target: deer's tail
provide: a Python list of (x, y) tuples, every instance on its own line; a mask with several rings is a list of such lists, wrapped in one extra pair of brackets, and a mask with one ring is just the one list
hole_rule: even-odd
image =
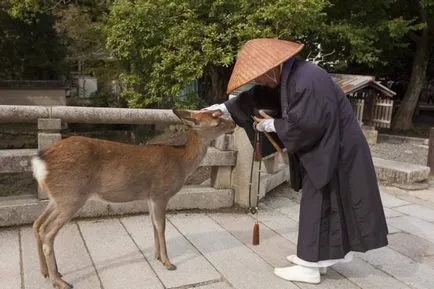
[(45, 180), (47, 176), (48, 172), (46, 163), (44, 159), (45, 152), (44, 150), (40, 150), (37, 156), (33, 157), (31, 162), (32, 164), (32, 168), (33, 176), (36, 180), (41, 188), (45, 187), (44, 186)]

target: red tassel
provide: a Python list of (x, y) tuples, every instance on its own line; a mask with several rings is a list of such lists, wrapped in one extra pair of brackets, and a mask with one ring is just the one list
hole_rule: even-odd
[(259, 228), (259, 223), (255, 223), (257, 224), (254, 224), (253, 233), (253, 239), (252, 243), (254, 246), (259, 245), (260, 241)]
[(258, 142), (256, 143), (255, 156), (255, 161), (262, 161), (261, 148), (260, 143)]

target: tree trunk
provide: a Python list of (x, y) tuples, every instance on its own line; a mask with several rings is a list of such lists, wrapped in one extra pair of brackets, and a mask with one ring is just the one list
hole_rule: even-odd
[(408, 87), (407, 88), (406, 93), (394, 118), (392, 124), (392, 129), (398, 131), (406, 131), (411, 129), (413, 117), (418, 101), (420, 95), (423, 88), (432, 45), (430, 42), (431, 38), (429, 25), (423, 31), (416, 44), (416, 51), (412, 67), (412, 71)]
[(228, 68), (212, 66), (210, 69), (211, 88), (211, 92), (208, 98), (210, 103), (210, 104), (221, 103), (227, 100), (227, 96), (226, 92), (228, 81), (230, 77), (230, 71)]

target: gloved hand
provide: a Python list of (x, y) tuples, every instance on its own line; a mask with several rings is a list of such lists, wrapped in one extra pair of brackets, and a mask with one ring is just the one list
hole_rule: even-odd
[(275, 132), (274, 121), (274, 119), (262, 119), (256, 126), (256, 130), (260, 131), (261, 132)]
[(228, 117), (230, 115), (225, 105), (223, 104), (215, 104), (208, 107), (202, 109), (201, 111), (208, 110), (208, 111), (217, 110), (221, 111), (221, 114), (217, 113), (214, 113), (213, 116), (217, 117), (224, 116)]
[(263, 118), (254, 117), (255, 123), (255, 127), (257, 131), (264, 132), (276, 132), (274, 124), (274, 119), (261, 110), (259, 113)]

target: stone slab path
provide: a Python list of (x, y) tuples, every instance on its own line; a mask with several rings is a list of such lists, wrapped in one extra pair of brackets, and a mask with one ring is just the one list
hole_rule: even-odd
[[(388, 247), (357, 255), (351, 263), (334, 265), (319, 285), (287, 282), (276, 277), (273, 273), (274, 266), (288, 266), (285, 256), (296, 253), (299, 204), (299, 196), (283, 185), (268, 195), (260, 204), (261, 242), (259, 246), (251, 246), (252, 229), (254, 220), (249, 214), (235, 213), (179, 213), (169, 214), (166, 232), (169, 256), (178, 269), (174, 271), (168, 271), (158, 262), (154, 260), (153, 231), (149, 215), (141, 215), (89, 220), (76, 220), (70, 223), (60, 232), (55, 244), (55, 249), (59, 267), (66, 281), (73, 284), (75, 289), (192, 289), (278, 289), (315, 288), (319, 289), (392, 288), (434, 288), (434, 208), (432, 203), (415, 203), (393, 194), (386, 188), (382, 188), (383, 201), (390, 231)], [(30, 226), (0, 228), (0, 289), (52, 289), (50, 282), (40, 275), (35, 241)]]

